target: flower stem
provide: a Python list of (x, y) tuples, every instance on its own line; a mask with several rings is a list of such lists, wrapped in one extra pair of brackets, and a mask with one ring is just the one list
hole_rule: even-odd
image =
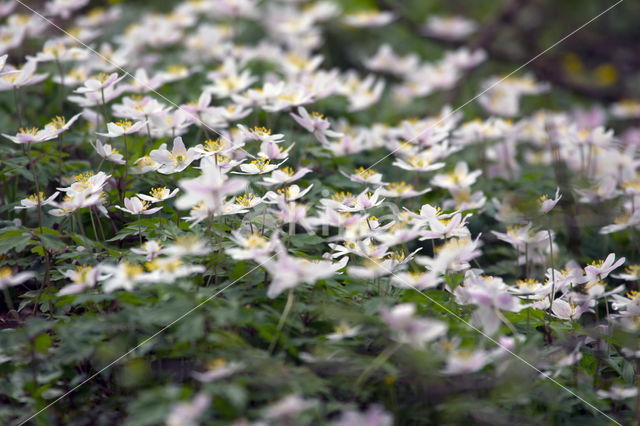
[(18, 313), (14, 308), (13, 302), (8, 288), (4, 286), (3, 291), (4, 297), (8, 312), (10, 312), (14, 317), (18, 321), (19, 317)]
[(128, 177), (129, 157), (128, 152), (127, 133), (123, 134), (124, 148), (125, 165), (124, 178), (124, 183), (126, 186), (126, 181)]
[(59, 58), (56, 57), (55, 63), (60, 77), (59, 92), (59, 98), (61, 116), (62, 114), (64, 117), (64, 110), (65, 88), (65, 76), (63, 68)]
[(14, 86), (13, 88), (14, 102), (18, 119), (18, 123), (20, 128), (24, 127), (23, 126), (23, 121), (21, 104), (20, 103), (18, 94), (19, 90), (18, 87)]
[(271, 353), (274, 349), (280, 337), (283, 328), (289, 314), (293, 305), (294, 299), (294, 293), (293, 288), (290, 288), (288, 294), (287, 300), (285, 306), (278, 323), (277, 328), (276, 335), (274, 339), (271, 343), (267, 352)]
[(37, 205), (39, 226), (41, 235), (43, 232), (43, 219), (42, 206), (41, 193), (40, 189), (39, 180), (37, 176), (36, 161), (31, 159), (31, 154), (30, 148), (31, 144), (27, 144), (26, 148), (28, 161), (30, 170), (32, 174), (36, 188), (37, 198), (38, 202)]
[(395, 345), (389, 346), (374, 359), (371, 363), (368, 368), (366, 368), (356, 381), (355, 386), (357, 388), (367, 379), (370, 377), (373, 372), (379, 368), (401, 347), (401, 343), (396, 343)]

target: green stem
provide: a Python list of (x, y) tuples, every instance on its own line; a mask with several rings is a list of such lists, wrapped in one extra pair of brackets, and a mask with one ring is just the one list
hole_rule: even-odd
[(63, 68), (59, 58), (56, 57), (55, 61), (60, 78), (59, 91), (59, 99), (61, 115), (65, 116), (64, 114), (65, 84), (65, 76)]
[(3, 292), (8, 311), (12, 314), (16, 320), (19, 320), (19, 315), (17, 311), (14, 308), (13, 302), (8, 288), (4, 286), (3, 291)]
[(128, 177), (129, 157), (128, 152), (127, 133), (123, 134), (125, 161), (124, 181), (125, 187), (126, 185), (126, 181)]
[(289, 314), (293, 305), (294, 299), (294, 293), (293, 288), (289, 288), (287, 300), (285, 306), (278, 323), (277, 328), (276, 335), (274, 339), (271, 343), (267, 352), (271, 353), (274, 349), (280, 337), (283, 328)]
[(374, 359), (367, 369), (366, 368), (356, 381), (355, 386), (357, 388), (367, 379), (370, 377), (373, 372), (379, 368), (401, 347), (401, 343), (396, 343), (395, 345), (389, 346)]
[(104, 92), (104, 88), (102, 88), (101, 91), (101, 95), (103, 111), (104, 123), (106, 129), (107, 127), (107, 133), (108, 131), (107, 125), (109, 121), (108, 114), (107, 104), (106, 104)]
[(23, 126), (22, 108), (21, 107), (18, 94), (19, 90), (17, 86), (14, 86), (13, 89), (14, 102), (18, 119), (18, 123), (20, 128), (24, 127)]
[(29, 168), (32, 174), (36, 188), (37, 198), (38, 202), (37, 205), (39, 226), (41, 235), (43, 232), (43, 219), (42, 206), (41, 202), (42, 202), (40, 195), (41, 194), (39, 182), (37, 175), (36, 165), (36, 161), (31, 159), (31, 153), (30, 148), (31, 144), (29, 143), (26, 147), (28, 161), (29, 163)]

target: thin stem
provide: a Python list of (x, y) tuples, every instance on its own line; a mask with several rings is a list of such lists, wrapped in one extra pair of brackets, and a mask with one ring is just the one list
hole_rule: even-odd
[(287, 300), (285, 306), (278, 323), (277, 328), (276, 335), (274, 339), (271, 343), (267, 352), (271, 353), (274, 349), (280, 337), (283, 328), (289, 314), (293, 305), (294, 299), (294, 293), (293, 288), (289, 288)]
[(127, 134), (125, 133), (123, 134), (124, 148), (125, 165), (124, 178), (124, 183), (126, 186), (126, 181), (128, 176), (129, 158), (128, 151)]
[(101, 97), (102, 101), (103, 113), (105, 128), (107, 128), (107, 133), (108, 131), (107, 125), (109, 121), (108, 114), (107, 104), (106, 104), (104, 92), (104, 88), (102, 88), (101, 91)]
[(370, 377), (373, 372), (379, 368), (401, 347), (401, 343), (396, 343), (395, 345), (389, 346), (374, 359), (371, 363), (358, 378), (356, 381), (355, 386), (357, 388), (367, 379)]
[(95, 239), (98, 240), (99, 238), (99, 237), (94, 219), (93, 213), (91, 209), (92, 208), (89, 208), (90, 218), (91, 223), (94, 234)]
[(514, 337), (518, 335), (517, 331), (511, 322), (497, 309), (495, 309), (495, 312), (498, 318), (509, 328), (512, 333)]
[(148, 143), (151, 143), (152, 138), (151, 137), (150, 125), (149, 122), (148, 117), (149, 116), (145, 115), (146, 125), (147, 134), (148, 138)]
[(31, 159), (31, 154), (30, 148), (31, 144), (27, 144), (26, 148), (28, 161), (29, 161), (29, 168), (32, 174), (36, 188), (37, 199), (38, 201), (37, 205), (39, 226), (41, 235), (43, 232), (43, 219), (41, 194), (39, 182), (37, 175), (36, 165), (36, 161)]
[(16, 320), (19, 320), (19, 315), (17, 311), (14, 308), (13, 302), (8, 288), (7, 287), (3, 287), (3, 292), (8, 311), (9, 312), (13, 315)]
[(22, 109), (20, 103), (18, 94), (19, 90), (20, 89), (16, 86), (13, 87), (14, 102), (18, 119), (19, 128), (23, 126), (23, 124)]
[(59, 92), (59, 96), (60, 110), (62, 115), (64, 115), (64, 111), (65, 87), (65, 76), (63, 68), (61, 63), (58, 57), (56, 57), (55, 61), (58, 71), (60, 77)]

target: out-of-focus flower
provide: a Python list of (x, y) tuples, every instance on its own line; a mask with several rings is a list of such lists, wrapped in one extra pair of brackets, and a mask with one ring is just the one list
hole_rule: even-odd
[(319, 280), (331, 277), (339, 270), (345, 267), (349, 259), (345, 257), (338, 262), (324, 261), (315, 261), (294, 257), (287, 254), (282, 250), (279, 250), (276, 259), (269, 258), (263, 265), (272, 278), (267, 294), (268, 298), (275, 298), (284, 291), (304, 283), (309, 284), (313, 284)]
[(193, 377), (202, 382), (210, 382), (222, 379), (228, 377), (241, 370), (244, 366), (244, 364), (240, 362), (228, 362), (221, 358), (216, 359), (208, 365), (208, 370), (202, 373), (197, 372), (193, 373)]
[(397, 305), (390, 309), (383, 309), (382, 313), (382, 317), (389, 327), (397, 333), (396, 337), (399, 342), (408, 344), (419, 347), (444, 335), (447, 330), (447, 325), (440, 321), (431, 319), (415, 318), (416, 306), (411, 303), (406, 303)]
[(80, 266), (74, 270), (67, 270), (64, 274), (67, 278), (71, 279), (73, 283), (64, 287), (58, 292), (58, 296), (70, 295), (79, 293), (89, 288), (94, 288), (102, 274), (100, 267), (84, 266)]
[(264, 417), (270, 420), (284, 422), (286, 423), (300, 413), (316, 406), (317, 405), (317, 401), (310, 399), (305, 399), (296, 394), (292, 394), (285, 397), (276, 403), (270, 406), (265, 410)]
[(49, 74), (36, 74), (37, 64), (36, 60), (30, 60), (20, 69), (7, 69), (5, 68), (3, 73), (0, 77), (0, 91), (12, 90), (16, 88), (38, 84), (47, 78)]
[(342, 412), (339, 418), (331, 424), (334, 426), (392, 426), (393, 422), (393, 417), (383, 409), (375, 404), (363, 411), (349, 410)]
[(473, 21), (461, 16), (439, 16), (433, 15), (428, 17), (425, 27), (426, 32), (430, 35), (440, 38), (451, 40), (459, 40), (467, 37), (477, 29), (477, 24)]
[(206, 410), (209, 406), (211, 400), (209, 396), (203, 393), (199, 393), (189, 402), (181, 402), (173, 406), (167, 418), (166, 423), (167, 426), (197, 426), (200, 424), (197, 420)]
[(8, 267), (2, 267), (0, 270), (0, 289), (4, 289), (21, 284), (26, 281), (36, 276), (34, 272), (23, 272), (15, 273), (12, 268)]
[(394, 20), (394, 14), (390, 12), (384, 12), (372, 9), (373, 10), (364, 10), (351, 13), (344, 16), (343, 21), (346, 25), (353, 27), (377, 27), (386, 25), (390, 23)]
[(334, 341), (337, 341), (353, 337), (357, 335), (361, 328), (360, 326), (350, 326), (346, 323), (342, 323), (334, 328), (334, 332), (327, 335), (327, 339)]
[(158, 241), (154, 240), (149, 240), (142, 244), (141, 248), (131, 248), (131, 251), (136, 254), (145, 255), (147, 261), (151, 261), (163, 252), (163, 247)]

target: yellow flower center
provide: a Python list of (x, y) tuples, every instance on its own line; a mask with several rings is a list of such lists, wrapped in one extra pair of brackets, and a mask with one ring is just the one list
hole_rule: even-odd
[(124, 270), (126, 278), (128, 279), (132, 279), (143, 273), (143, 268), (139, 265), (130, 264), (125, 262), (123, 266), (124, 266)]
[(366, 179), (373, 176), (377, 174), (374, 170), (368, 169), (363, 168), (365, 167), (361, 167), (355, 170), (355, 174), (363, 179)]
[(400, 194), (404, 193), (409, 192), (413, 190), (413, 186), (406, 183), (406, 182), (403, 181), (399, 182), (390, 182), (387, 188), (389, 191), (394, 192)]
[(64, 117), (60, 116), (56, 116), (48, 124), (56, 129), (62, 129), (66, 124), (66, 120)]
[(255, 233), (251, 233), (246, 239), (246, 244), (245, 242), (246, 247), (251, 248), (261, 248), (266, 246), (267, 244), (267, 240), (261, 236), (262, 235)]
[(5, 279), (10, 277), (13, 275), (12, 270), (10, 267), (2, 267), (4, 268), (0, 268), (0, 279)]
[(243, 195), (236, 197), (236, 202), (242, 206), (245, 207), (250, 207), (254, 199), (256, 198), (253, 193), (248, 193)]
[(267, 136), (272, 134), (272, 132), (271, 130), (264, 127), (260, 127), (256, 126), (251, 129), (252, 132), (259, 137), (262, 137)]
[(43, 192), (38, 192), (40, 193), (35, 193), (28, 196), (27, 199), (33, 202), (38, 203), (40, 203), (45, 200), (45, 196)]
[(30, 127), (32, 128), (20, 128), (19, 130), (19, 134), (35, 136), (39, 130), (39, 129), (35, 127)]
[(124, 130), (129, 130), (132, 126), (133, 123), (130, 120), (124, 119), (125, 120), (117, 121), (115, 124), (120, 127)]
[(167, 196), (169, 191), (166, 187), (159, 187), (155, 188), (150, 189), (150, 195), (154, 198), (162, 200), (163, 199)]
[(353, 194), (349, 192), (344, 192), (340, 191), (342, 192), (337, 192), (331, 196), (332, 201), (342, 202), (353, 197)]

